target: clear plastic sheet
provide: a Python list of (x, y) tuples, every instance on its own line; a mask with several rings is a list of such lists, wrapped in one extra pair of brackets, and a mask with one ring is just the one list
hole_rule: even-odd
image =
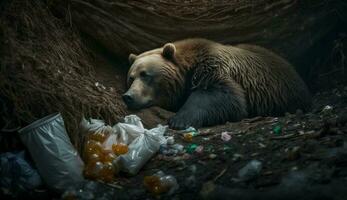
[(20, 130), (19, 131), (21, 139), (28, 149), (38, 169), (38, 170), (44, 181), (50, 188), (60, 192), (65, 190), (70, 187), (79, 184), (83, 181), (83, 177), (82, 173), (83, 169), (83, 163), (77, 152), (72, 145), (66, 132), (63, 119), (59, 113), (50, 115), (39, 120)]

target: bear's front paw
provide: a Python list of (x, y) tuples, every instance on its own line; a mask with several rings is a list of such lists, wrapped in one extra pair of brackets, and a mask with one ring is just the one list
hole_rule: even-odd
[(168, 122), (169, 128), (179, 130), (181, 130), (189, 128), (191, 126), (195, 128), (199, 128), (200, 127), (199, 123), (195, 120), (192, 118), (194, 118), (193, 116), (178, 114), (176, 114), (176, 115), (170, 118)]

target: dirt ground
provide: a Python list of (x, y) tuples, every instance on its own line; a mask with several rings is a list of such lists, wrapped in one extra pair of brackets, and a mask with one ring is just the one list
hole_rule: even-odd
[[(229, 123), (219, 126), (200, 129), (199, 134), (190, 142), (183, 140), (183, 135), (172, 129), (169, 134), (174, 135), (175, 143), (182, 144), (186, 149), (194, 145), (200, 146), (198, 151), (173, 155), (164, 155), (160, 152), (146, 164), (139, 174), (133, 177), (128, 177), (122, 174), (115, 179), (112, 192), (106, 193), (117, 199), (199, 199), (203, 198), (222, 199), (234, 198), (239, 199), (340, 199), (345, 199), (347, 191), (347, 87), (342, 85), (329, 91), (319, 92), (314, 95), (314, 101), (312, 111), (308, 113), (303, 113), (299, 110), (295, 113), (286, 115), (282, 117), (258, 117), (235, 123)], [(165, 194), (158, 196), (151, 194), (144, 188), (143, 183), (144, 176), (151, 175), (160, 170), (176, 178), (180, 188), (171, 195)], [(144, 121), (148, 128), (158, 123), (163, 123), (172, 114), (157, 108), (153, 108), (137, 113)], [(261, 169), (251, 172), (243, 177), (239, 171), (253, 160), (259, 161)], [(220, 136), (224, 131), (232, 138), (228, 141), (223, 141)], [(112, 80), (104, 84), (112, 84)]]

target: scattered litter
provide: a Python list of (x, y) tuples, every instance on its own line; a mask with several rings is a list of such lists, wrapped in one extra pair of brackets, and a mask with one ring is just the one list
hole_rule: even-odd
[(191, 154), (191, 153), (195, 152), (195, 151), (198, 146), (197, 144), (191, 144), (186, 147), (186, 152)]
[(196, 147), (195, 152), (201, 154), (199, 153), (203, 153), (204, 147), (201, 145), (200, 145)]
[(226, 142), (230, 140), (231, 139), (231, 135), (228, 134), (228, 132), (222, 132), (221, 135), (221, 139)]
[(174, 193), (179, 187), (176, 178), (171, 175), (165, 175), (162, 171), (158, 171), (158, 172), (154, 174), (151, 176), (145, 176), (144, 179), (144, 185), (147, 190), (153, 194), (158, 195), (165, 193), (169, 193), (167, 194), (170, 195)]
[(25, 160), (25, 153), (26, 152), (22, 151), (17, 153), (13, 153), (9, 152), (0, 154), (0, 186), (2, 191), (6, 191), (13, 196), (17, 196), (20, 192), (21, 193), (32, 190), (40, 186), (42, 182), (41, 178), (37, 171)]
[(63, 119), (60, 114), (52, 114), (34, 122), (23, 129), (19, 130), (19, 134), (22, 141), (29, 151), (37, 167), (40, 174), (47, 185), (51, 188), (57, 191), (64, 191), (68, 188), (79, 184), (84, 180), (82, 175), (83, 167), (84, 165), (77, 152), (72, 145), (66, 132)]
[(184, 146), (180, 144), (175, 144), (171, 146), (172, 148), (177, 150), (179, 154), (184, 152)]
[(262, 163), (260, 161), (256, 160), (251, 160), (247, 165), (240, 169), (238, 173), (239, 179), (241, 181), (247, 181), (251, 180), (255, 178), (259, 175), (262, 168)]
[(333, 107), (329, 105), (327, 105), (322, 109), (322, 113), (323, 112), (327, 113), (332, 111), (333, 109)]
[(282, 129), (281, 125), (276, 125), (273, 129), (274, 134), (278, 135), (282, 133)]
[(190, 127), (186, 129), (178, 132), (179, 133), (183, 134), (183, 139), (187, 142), (191, 142), (193, 141), (193, 137), (194, 137), (200, 134), (199, 131), (198, 131), (194, 128), (192, 127)]

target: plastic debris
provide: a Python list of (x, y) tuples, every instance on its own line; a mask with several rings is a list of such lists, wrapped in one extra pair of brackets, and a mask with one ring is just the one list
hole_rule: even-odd
[(22, 152), (14, 153), (9, 152), (0, 154), (0, 186), (2, 191), (8, 191), (11, 195), (15, 196), (20, 193), (28, 191), (38, 187), (42, 184), (41, 178), (37, 171), (24, 159), (25, 151), (20, 151)]
[(193, 135), (189, 133), (185, 133), (183, 136), (184, 141), (188, 142), (192, 142), (193, 140)]
[(63, 119), (61, 115), (58, 112), (57, 114), (53, 114), (36, 121), (20, 130), (19, 129), (19, 134), (22, 141), (28, 149), (34, 161), (43, 180), (50, 188), (59, 192), (65, 191), (68, 188), (82, 183), (84, 179), (82, 174), (84, 165), (81, 159), (71, 143), (66, 131)]
[(178, 132), (183, 134), (183, 139), (188, 142), (192, 142), (193, 138), (194, 137), (200, 134), (199, 131), (198, 131), (194, 128), (192, 127), (190, 127), (182, 131), (180, 131)]
[(201, 145), (200, 145), (196, 147), (195, 152), (200, 153), (198, 154), (203, 153), (204, 147)]
[(113, 199), (114, 197), (114, 189), (111, 188), (106, 186), (102, 183), (91, 181), (85, 181), (82, 185), (74, 187), (72, 187), (68, 189), (62, 194), (61, 199), (66, 200), (94, 200), (92, 199), (102, 200)]
[(158, 195), (165, 193), (167, 193), (170, 195), (174, 193), (179, 187), (176, 178), (171, 175), (166, 175), (161, 171), (158, 172), (151, 176), (145, 176), (144, 178), (144, 182), (143, 182), (146, 189), (153, 194)]
[(173, 136), (170, 136), (166, 138), (166, 141), (168, 145), (173, 145), (175, 141)]
[(177, 150), (178, 152), (179, 153), (183, 153), (184, 151), (184, 146), (180, 144), (176, 144), (172, 145), (172, 148)]
[(333, 109), (333, 107), (329, 105), (327, 105), (323, 108), (322, 112), (331, 112)]
[[(114, 177), (120, 170), (135, 175), (140, 169), (159, 149), (161, 145), (166, 145), (167, 139), (163, 136), (167, 128), (168, 127), (159, 125), (156, 128), (149, 130), (144, 129), (141, 119), (135, 115), (129, 115), (124, 118), (124, 123), (119, 123), (112, 127), (107, 125), (101, 120), (92, 119), (88, 120), (82, 120), (81, 126), (87, 133), (87, 140), (84, 153), (84, 159), (88, 162), (85, 171), (85, 175), (90, 178), (102, 180), (106, 182), (112, 181)], [(169, 142), (174, 142), (173, 138), (168, 138)], [(177, 149), (175, 152), (171, 151), (171, 153), (176, 153)]]
[(256, 160), (251, 160), (248, 164), (239, 170), (238, 175), (240, 180), (243, 181), (248, 181), (253, 179), (259, 175), (262, 169), (262, 163), (260, 161)]
[(282, 129), (281, 125), (277, 125), (273, 128), (273, 132), (278, 135), (279, 134), (281, 134), (282, 130)]
[(191, 154), (192, 153), (195, 151), (198, 146), (197, 144), (191, 144), (186, 147), (186, 152)]
[(231, 134), (230, 136), (228, 132), (222, 132), (221, 135), (221, 139), (226, 142), (230, 140), (231, 138)]

